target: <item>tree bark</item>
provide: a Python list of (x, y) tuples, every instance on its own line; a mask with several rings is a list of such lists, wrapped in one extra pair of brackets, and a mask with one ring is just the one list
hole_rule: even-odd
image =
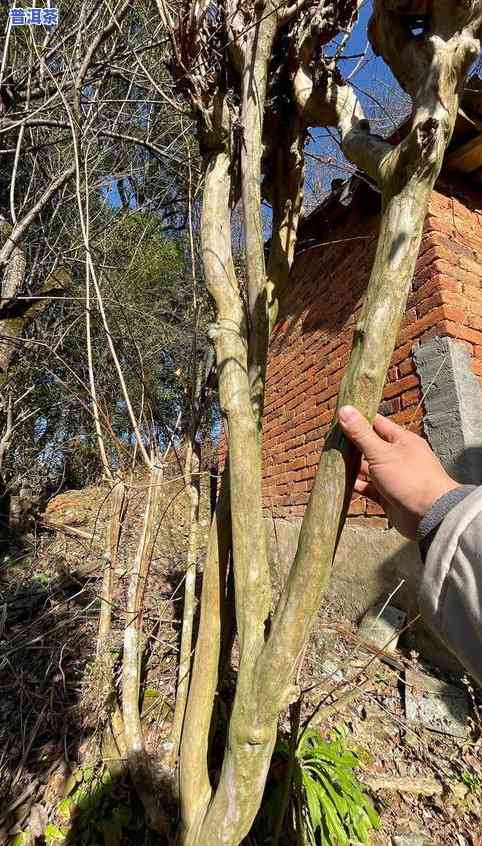
[(128, 769), (152, 828), (162, 833), (169, 831), (169, 821), (160, 804), (155, 787), (152, 769), (145, 748), (139, 706), (140, 674), (140, 663), (142, 647), (142, 616), (144, 596), (156, 536), (159, 529), (159, 518), (163, 473), (162, 469), (155, 469), (151, 474), (145, 511), (143, 528), (129, 582), (127, 605), (127, 618), (124, 635), (123, 675), (122, 692), (122, 712), (124, 727), (124, 734)]
[[(126, 492), (124, 482), (119, 479), (114, 485), (110, 493), (111, 500), (110, 507), (110, 515), (107, 527), (106, 538), (106, 558), (101, 593), (101, 607), (99, 621), (97, 645), (97, 658), (105, 657), (104, 653), (107, 647), (111, 630), (113, 592), (113, 580), (119, 544)], [(107, 671), (111, 674), (112, 667)]]
[(204, 565), (199, 627), (181, 745), (180, 764), (180, 782), (182, 842), (194, 845), (212, 796), (212, 790), (208, 770), (208, 747), (210, 727), (218, 678), (218, 668), (221, 649), (222, 609), (226, 587), (227, 567), (231, 542), (229, 471), (226, 467), (222, 477), (220, 493), (209, 533), (206, 561)]
[(189, 517), (189, 535), (184, 587), (184, 602), (178, 672), (178, 679), (173, 723), (169, 738), (169, 753), (166, 758), (166, 764), (169, 769), (174, 769), (177, 761), (186, 708), (190, 679), (193, 637), (193, 628), (196, 603), (196, 585), (198, 546), (200, 491), (200, 463), (199, 446), (191, 439), (186, 460), (185, 482), (190, 504)]

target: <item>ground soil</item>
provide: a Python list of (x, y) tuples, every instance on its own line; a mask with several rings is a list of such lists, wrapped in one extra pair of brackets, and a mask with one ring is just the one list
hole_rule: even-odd
[[(108, 487), (100, 486), (64, 493), (52, 500), (38, 522), (36, 534), (12, 540), (0, 563), (0, 843), (23, 843), (21, 834), (28, 826), (39, 833), (35, 843), (55, 843), (55, 827), (65, 833), (62, 842), (98, 846), (159, 842), (146, 827), (144, 817), (128, 779), (120, 776), (114, 783), (106, 778), (98, 759), (98, 739), (103, 716), (98, 709), (98, 682), (94, 662), (106, 523), (109, 512)], [(392, 834), (422, 831), (433, 846), (482, 846), (480, 791), (482, 780), (480, 728), (476, 709), (473, 714), (472, 734), (463, 742), (442, 734), (407, 726), (404, 703), (403, 667), (417, 660), (400, 652), (396, 668), (367, 651), (351, 621), (339, 618), (332, 607), (322, 610), (306, 656), (300, 683), (303, 692), (302, 719), (308, 718), (320, 704), (323, 709), (342, 698), (336, 713), (324, 713), (319, 730), (326, 736), (334, 725), (343, 726), (349, 744), (363, 751), (360, 779), (378, 776), (415, 779), (435, 777), (444, 788), (444, 795), (426, 798), (404, 788), (400, 793), (381, 789), (372, 795), (384, 826), (373, 838), (374, 845), (391, 844)], [(187, 545), (187, 501), (179, 466), (173, 465), (163, 491), (163, 509), (146, 594), (144, 625), (146, 640), (143, 682), (143, 714), (148, 748), (153, 756), (169, 730), (182, 608), (182, 577)], [(120, 654), (127, 581), (140, 530), (146, 492), (145, 476), (140, 472), (132, 478), (117, 564), (112, 649), (117, 659)], [(209, 523), (209, 478), (203, 476), (199, 566), (200, 572)], [(71, 821), (64, 800), (75, 790), (90, 797), (83, 816)], [(452, 785), (464, 786), (471, 785), (464, 797), (450, 789)], [(125, 817), (120, 840), (115, 821), (121, 812)], [(282, 715), (281, 729), (288, 730), (287, 715)]]

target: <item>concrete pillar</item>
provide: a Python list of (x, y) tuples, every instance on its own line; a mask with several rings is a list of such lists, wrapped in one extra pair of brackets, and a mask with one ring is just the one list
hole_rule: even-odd
[(470, 356), (462, 344), (450, 338), (437, 337), (422, 345), (414, 351), (415, 366), (421, 380), (425, 411), (423, 423), (428, 442), (450, 475), (458, 481), (467, 484), (482, 484), (482, 400), (479, 382), (472, 369)]

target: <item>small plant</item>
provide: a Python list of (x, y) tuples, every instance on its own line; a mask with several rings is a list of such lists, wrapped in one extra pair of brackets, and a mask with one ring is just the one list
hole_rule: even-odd
[(324, 741), (316, 730), (308, 730), (301, 733), (296, 752), (297, 765), (296, 772), (298, 792), (302, 799), (301, 816), (308, 842), (312, 846), (320, 844), (339, 844), (343, 846), (351, 842), (368, 843), (370, 830), (380, 828), (379, 817), (353, 770), (362, 763), (356, 752), (347, 749), (343, 738), (339, 733), (330, 741)]
[(469, 793), (479, 796), (482, 794), (482, 780), (480, 776), (472, 769), (468, 770), (466, 769), (461, 772), (460, 776), (460, 780), (468, 789)]
[[(345, 736), (340, 730), (334, 729), (330, 740), (324, 740), (316, 730), (310, 729), (300, 732), (293, 762), (289, 799), (287, 809), (286, 826), (296, 833), (298, 843), (310, 846), (348, 846), (352, 844), (366, 844), (370, 842), (370, 830), (380, 828), (380, 819), (354, 771), (363, 763), (363, 755), (347, 747)], [(272, 833), (276, 826), (276, 819), (286, 810), (283, 806), (284, 778), (289, 776), (289, 745), (284, 741), (279, 741), (274, 759), (275, 774), (265, 796), (265, 801), (255, 827), (256, 842), (265, 844), (272, 843)]]

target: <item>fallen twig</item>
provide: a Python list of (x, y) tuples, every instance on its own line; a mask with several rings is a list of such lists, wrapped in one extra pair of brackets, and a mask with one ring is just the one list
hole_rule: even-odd
[(456, 799), (463, 799), (467, 796), (468, 790), (468, 786), (455, 782), (449, 785), (444, 784), (433, 777), (396, 777), (374, 776), (364, 776), (364, 782), (372, 791), (385, 790), (392, 792), (409, 793), (428, 797), (437, 796), (443, 796), (452, 794)]

